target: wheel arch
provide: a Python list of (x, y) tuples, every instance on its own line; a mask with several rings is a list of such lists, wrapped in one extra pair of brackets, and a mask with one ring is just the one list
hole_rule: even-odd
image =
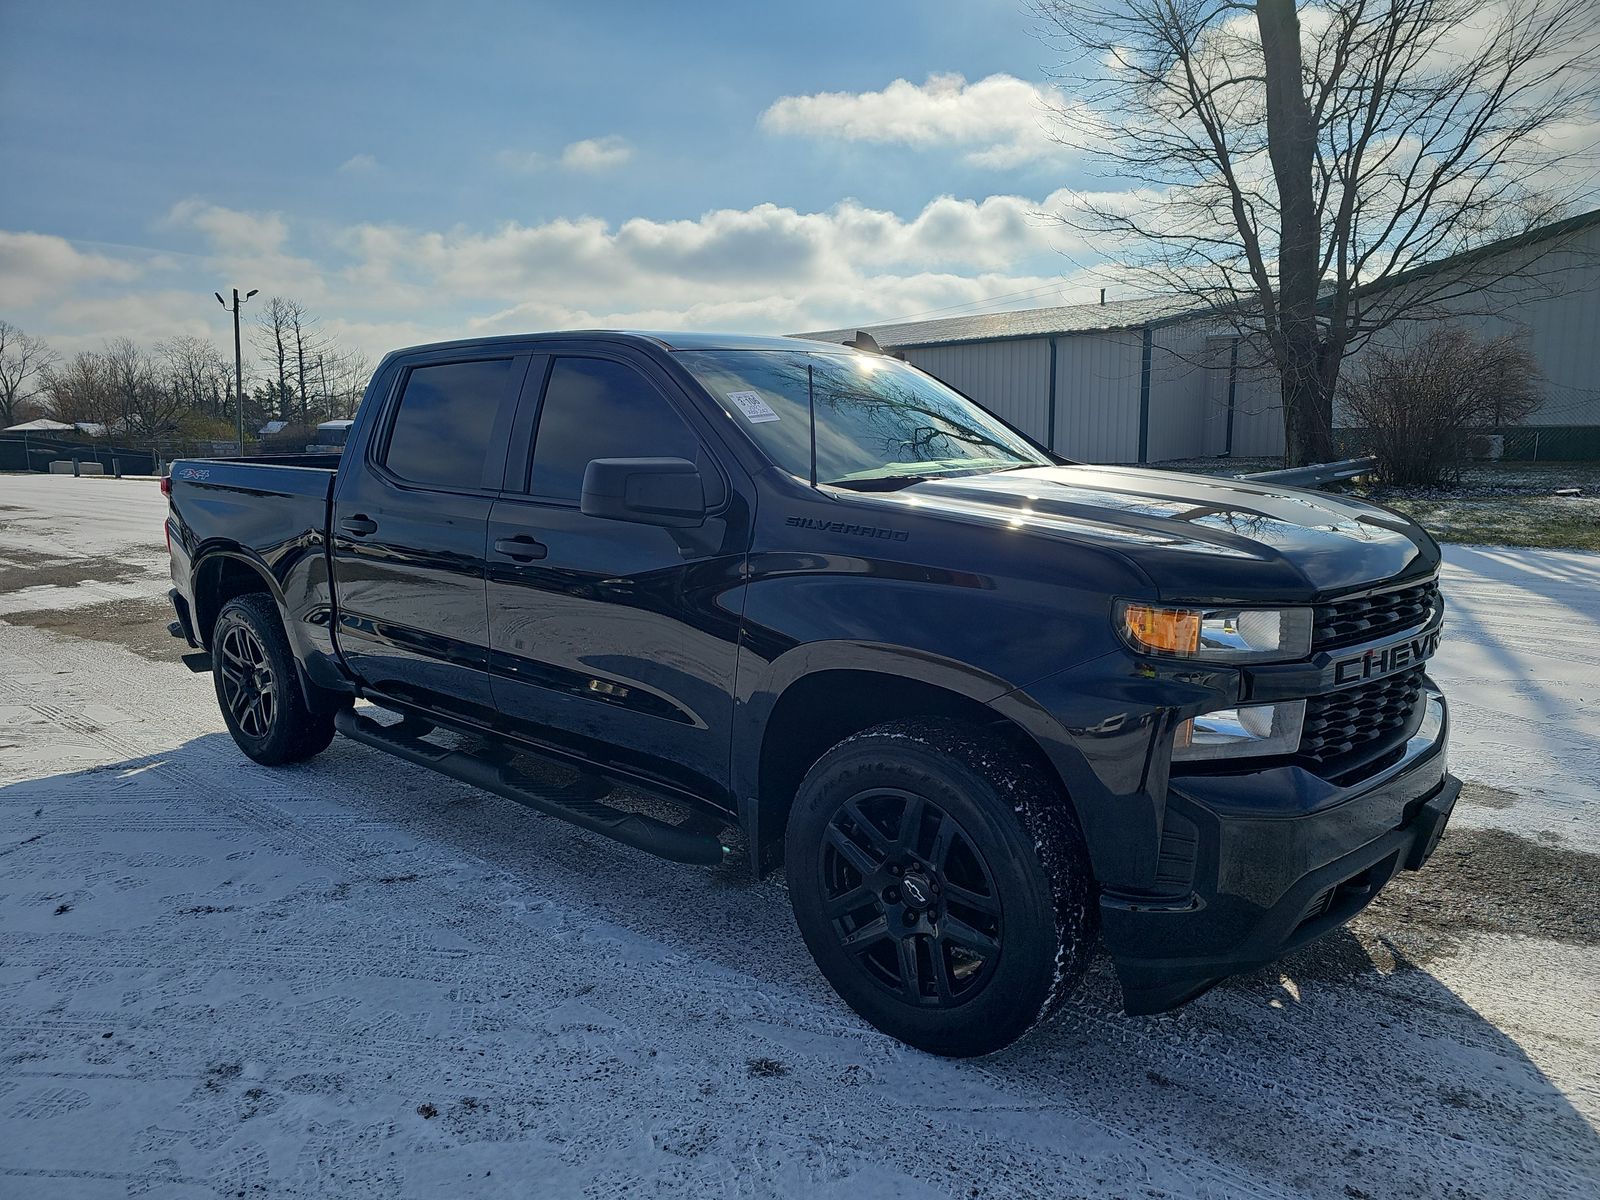
[(874, 652), (856, 643), (845, 656), (815, 654), (816, 646), (807, 647), (807, 669), (784, 673), (782, 686), (767, 689), (745, 727), (753, 736), (735, 741), (749, 747), (735, 767), (741, 818), (756, 875), (762, 875), (782, 864), (784, 831), (797, 789), (805, 774), (826, 751), (849, 736), (893, 720), (920, 717), (954, 718), (1002, 737), (1041, 770), (1063, 804), (1072, 809), (1071, 789), (1055, 758), (1029, 726), (992, 704), (1010, 691), (1005, 682), (957, 663)]
[(270, 597), (289, 642), (296, 678), (307, 707), (314, 712), (328, 712), (348, 700), (319, 686), (310, 678), (297, 650), (282, 589), (265, 562), (241, 547), (225, 545), (202, 551), (197, 557), (192, 575), (193, 583), (195, 634), (207, 651), (214, 651), (212, 636), (218, 616), (230, 601), (240, 596), (261, 593)]
[(265, 592), (272, 596), (282, 621), (284, 614), (284, 598), (280, 587), (265, 563), (241, 547), (219, 546), (200, 551), (192, 570), (193, 582), (195, 634), (206, 649), (212, 649), (212, 635), (217, 617), (231, 599), (255, 592)]

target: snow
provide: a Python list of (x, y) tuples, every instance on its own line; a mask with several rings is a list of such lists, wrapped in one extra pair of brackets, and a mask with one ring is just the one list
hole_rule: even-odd
[(1557, 833), (1569, 845), (1600, 853), (1600, 597), (1600, 553), (1447, 545), (1442, 580), (1447, 605), (1445, 635), (1430, 672), (1448, 697), (1452, 712), (1451, 768), (1466, 780), (1514, 793), (1517, 802), (1504, 807), (1464, 807), (1459, 820), (1525, 832)]
[[(1116, 1013), (1102, 964), (1084, 997), (1019, 1046), (978, 1062), (946, 1062), (911, 1051), (865, 1027), (829, 991), (804, 953), (780, 882), (663, 863), (341, 739), (308, 765), (270, 771), (243, 760), (221, 729), (209, 680), (87, 634), (39, 630), (12, 606), (0, 620), (0, 991), (6, 1028), (0, 1070), (0, 1194), (32, 1197), (499, 1197), (503, 1196), (1134, 1197), (1594, 1196), (1600, 1173), (1600, 966), (1592, 946), (1466, 931), (1454, 950), (1403, 971), (1366, 971), (1353, 981), (1307, 969), (1221, 989), (1169, 1017), (1133, 1019)], [(1455, 702), (1455, 767), (1505, 795), (1507, 807), (1463, 806), (1459, 819), (1592, 844), (1598, 724), (1592, 717), (1600, 627), (1600, 556), (1450, 547), (1445, 578), (1451, 621), (1435, 672)], [(156, 598), (162, 593), (161, 498), (151, 483), (0, 475), (0, 560), (120, 564)]]

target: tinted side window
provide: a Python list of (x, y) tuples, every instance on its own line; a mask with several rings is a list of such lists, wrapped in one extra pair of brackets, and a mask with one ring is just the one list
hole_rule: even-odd
[(512, 359), (419, 366), (409, 373), (391, 431), (384, 464), (392, 473), (407, 481), (432, 486), (472, 489), (483, 487), (485, 462), (499, 409), (512, 392)]
[(596, 458), (679, 457), (695, 460), (699, 442), (661, 393), (632, 367), (599, 359), (557, 358), (553, 363), (535, 435), (529, 491), (534, 495), (573, 502), (580, 500), (583, 475), (589, 461)]

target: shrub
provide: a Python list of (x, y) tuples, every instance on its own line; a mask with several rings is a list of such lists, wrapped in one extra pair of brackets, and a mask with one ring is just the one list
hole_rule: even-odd
[(1456, 481), (1473, 437), (1522, 422), (1540, 401), (1541, 373), (1533, 356), (1515, 337), (1481, 338), (1458, 326), (1439, 326), (1411, 343), (1394, 348), (1369, 346), (1341, 384), (1340, 399), (1351, 424), (1360, 430), (1363, 449), (1379, 458), (1379, 472), (1387, 484), (1404, 487), (1428, 487)]

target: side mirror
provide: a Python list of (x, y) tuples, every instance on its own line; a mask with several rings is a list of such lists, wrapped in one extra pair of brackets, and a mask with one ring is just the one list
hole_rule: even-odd
[(705, 522), (706, 504), (701, 476), (695, 464), (683, 458), (594, 459), (588, 463), (582, 483), (581, 510), (585, 515), (666, 527), (697, 527)]

